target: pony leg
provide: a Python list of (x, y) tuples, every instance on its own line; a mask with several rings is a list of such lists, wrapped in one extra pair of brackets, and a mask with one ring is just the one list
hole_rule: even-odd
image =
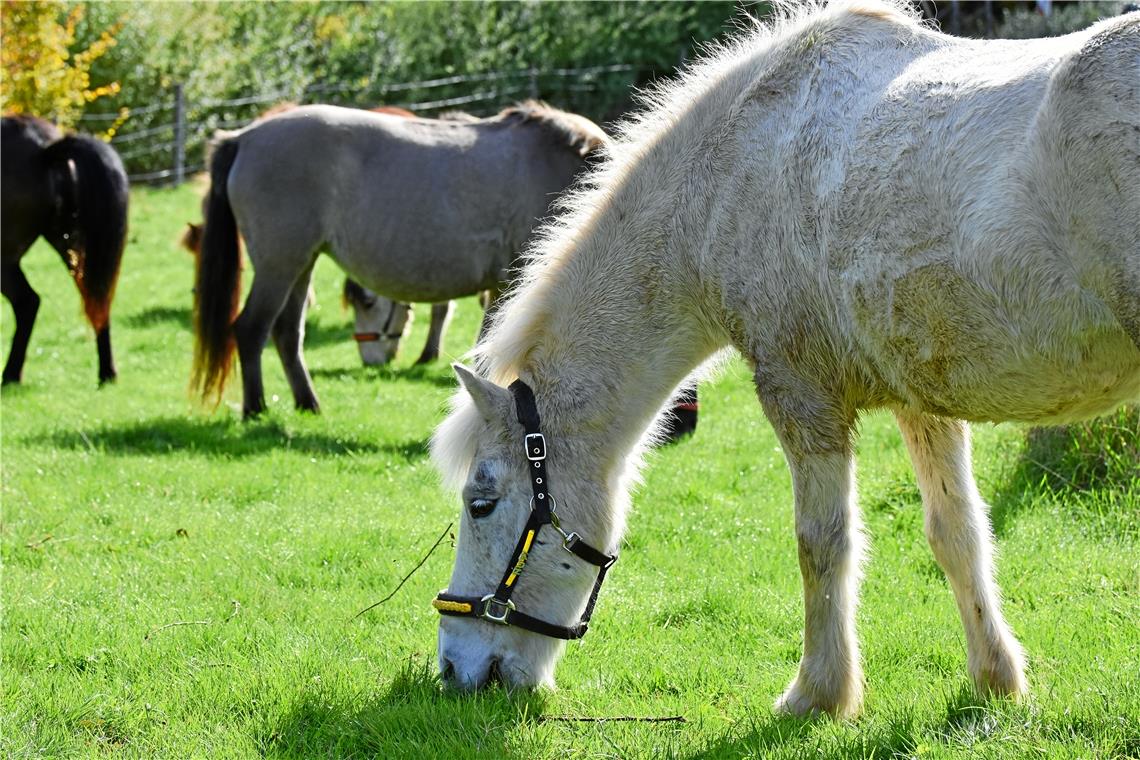
[(28, 345), (40, 303), (40, 298), (30, 285), (18, 264), (4, 265), (0, 277), (0, 290), (11, 304), (14, 312), (16, 325), (8, 359), (3, 370), (2, 379), (3, 384), (20, 382)]
[(498, 305), (499, 297), (502, 292), (500, 288), (494, 288), (486, 291), (480, 294), (480, 302), (484, 309), (484, 315), (477, 338), (476, 343), (481, 342), (491, 325)]
[(306, 313), (309, 301), (311, 274), (313, 269), (309, 268), (295, 283), (283, 309), (276, 319), (273, 326), (273, 339), (293, 394), (296, 408), (313, 412), (319, 412), (319, 404), (303, 356), (303, 345)]
[(448, 301), (443, 303), (432, 304), (431, 321), (428, 338), (422, 353), (414, 364), (422, 364), (431, 362), (438, 358), (442, 344), (443, 335), (452, 313), (454, 302)]
[(810, 399), (811, 391), (765, 398), (764, 381), (758, 379), (765, 411), (780, 438), (792, 473), (795, 509), (795, 527), (803, 586), (805, 623), (803, 654), (797, 675), (775, 705), (776, 711), (797, 715), (827, 713), (838, 718), (856, 715), (862, 706), (863, 680), (855, 623), (860, 564), (863, 553), (861, 522), (855, 502), (854, 461), (849, 442), (852, 425), (847, 416), (838, 412), (838, 407), (821, 399), (814, 404)]
[(244, 307), (233, 325), (241, 365), (243, 385), (243, 417), (248, 419), (260, 415), (266, 409), (262, 377), (261, 354), (268, 339), (270, 331), (292, 290), (291, 284), (278, 277), (271, 278), (255, 273), (254, 281)]
[(114, 363), (111, 345), (110, 326), (109, 320), (96, 336), (99, 370), (99, 381), (100, 385), (116, 380), (117, 374)]
[(896, 412), (896, 417), (914, 467), (924, 506), (926, 535), (935, 557), (945, 573), (954, 592), (966, 635), (969, 671), (978, 690), (984, 694), (1020, 695), (1026, 692), (1023, 651), (1002, 616), (999, 591), (993, 579), (992, 539), (986, 506), (977, 490), (971, 467), (969, 430), (965, 422), (926, 415)]

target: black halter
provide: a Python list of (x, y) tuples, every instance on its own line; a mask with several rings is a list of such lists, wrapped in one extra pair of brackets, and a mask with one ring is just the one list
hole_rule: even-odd
[[(533, 392), (522, 380), (516, 380), (509, 388), (515, 400), (517, 418), (526, 431), (524, 442), (533, 493), (530, 515), (509, 562), (507, 569), (496, 591), (481, 597), (465, 597), (441, 591), (431, 603), (441, 614), (481, 619), (500, 624), (513, 626), (554, 638), (569, 640), (582, 638), (585, 634), (603, 581), (609, 568), (618, 558), (600, 551), (583, 541), (576, 532), (567, 533), (559, 524), (555, 502), (549, 491), (549, 478), (545, 464), (547, 454), (545, 438), (540, 431), (540, 421)], [(529, 551), (541, 527), (549, 523), (561, 535), (563, 548), (586, 562), (600, 568), (582, 618), (574, 625), (566, 626), (550, 623), (518, 611), (510, 598), (518, 578), (523, 572)]]

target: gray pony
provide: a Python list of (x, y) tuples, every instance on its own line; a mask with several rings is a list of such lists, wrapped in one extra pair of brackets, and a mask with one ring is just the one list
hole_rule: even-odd
[[(349, 276), (373, 291), (398, 301), (436, 303), (485, 291), (497, 298), (532, 228), (583, 167), (588, 154), (608, 141), (602, 129), (583, 117), (529, 101), (487, 119), (464, 122), (399, 117), (331, 106), (304, 106), (236, 132), (219, 134), (212, 144), (203, 249), (198, 261), (195, 294), (195, 352), (192, 384), (206, 397), (221, 397), (236, 347), (242, 366), (244, 416), (255, 416), (265, 409), (260, 353), (271, 333), (299, 409), (317, 411), (319, 406), (302, 353), (306, 296), (317, 255), (327, 252)], [(246, 242), (255, 273), (249, 297), (238, 315), (241, 262), (238, 233)]]

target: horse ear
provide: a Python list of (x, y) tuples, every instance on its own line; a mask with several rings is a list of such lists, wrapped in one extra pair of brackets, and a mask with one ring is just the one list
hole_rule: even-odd
[(510, 406), (511, 398), (508, 390), (480, 376), (460, 363), (453, 363), (452, 367), (460, 382), (471, 397), (477, 408), (487, 421), (501, 423)]

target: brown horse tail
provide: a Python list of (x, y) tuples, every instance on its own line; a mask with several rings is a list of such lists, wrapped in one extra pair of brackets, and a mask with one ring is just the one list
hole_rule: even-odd
[(230, 204), (227, 188), (229, 174), (236, 159), (239, 145), (237, 139), (224, 137), (214, 144), (210, 164), (210, 188), (205, 211), (205, 227), (202, 238), (201, 252), (197, 259), (195, 294), (195, 347), (191, 387), (200, 391), (203, 399), (220, 398), (232, 365), (235, 343), (232, 326), (238, 312), (242, 262), (237, 223)]
[(66, 136), (48, 146), (44, 154), (62, 195), (62, 202), (56, 222), (58, 240), (67, 247), (69, 254), (67, 264), (83, 299), (86, 316), (97, 333), (107, 326), (127, 233), (129, 196), (129, 183), (121, 159), (112, 147), (101, 140), (85, 135), (76, 134)]

